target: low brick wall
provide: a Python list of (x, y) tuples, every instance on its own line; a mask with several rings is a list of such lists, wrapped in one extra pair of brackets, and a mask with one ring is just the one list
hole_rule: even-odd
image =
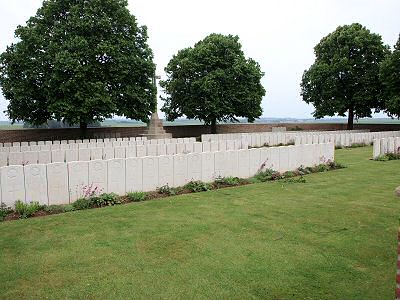
[[(258, 123), (254, 124), (241, 123), (239, 124), (225, 124), (217, 125), (217, 133), (264, 132), (272, 131), (272, 127), (285, 127), (289, 130), (305, 130), (303, 131), (318, 130), (324, 131), (331, 130), (346, 130), (346, 124), (340, 123), (274, 123), (262, 124)], [(36, 129), (0, 130), (0, 143), (11, 142), (51, 140), (60, 140), (77, 139), (82, 138), (82, 132), (77, 128), (72, 129)], [(134, 137), (142, 135), (146, 129), (143, 125), (136, 127), (110, 127), (88, 128), (86, 134), (86, 138), (123, 137)], [(180, 125), (176, 126), (165, 126), (166, 131), (172, 134), (174, 138), (199, 136), (202, 134), (210, 133), (210, 127), (203, 125)], [(400, 130), (400, 124), (355, 124), (354, 129), (367, 129), (371, 131), (389, 131)]]

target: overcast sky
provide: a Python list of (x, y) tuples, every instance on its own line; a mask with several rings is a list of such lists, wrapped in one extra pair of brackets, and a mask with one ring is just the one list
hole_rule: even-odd
[[(180, 49), (191, 46), (211, 33), (233, 34), (239, 36), (245, 55), (258, 61), (265, 74), (262, 82), (267, 92), (262, 104), (264, 117), (285, 117), (310, 118), (314, 108), (301, 101), (299, 85), (303, 71), (309, 67), (314, 61), (313, 47), (319, 42), (322, 37), (335, 30), (337, 26), (359, 22), (372, 31), (381, 35), (385, 44), (394, 46), (400, 31), (400, 0), (279, 0), (274, 1), (238, 0), (209, 0), (195, 1), (173, 0), (164, 1), (140, 0), (141, 1), (129, 0), (129, 8), (132, 14), (136, 16), (140, 25), (148, 25), (149, 43), (154, 52), (158, 75), (165, 77), (164, 68), (175, 53)], [(42, 5), (42, 0), (0, 0), (0, 51), (3, 52), (14, 40), (14, 31), (18, 25), (23, 25), (36, 11)], [(6, 119), (3, 111), (6, 107), (6, 102), (0, 93), (0, 119)], [(158, 107), (162, 105), (159, 99)]]

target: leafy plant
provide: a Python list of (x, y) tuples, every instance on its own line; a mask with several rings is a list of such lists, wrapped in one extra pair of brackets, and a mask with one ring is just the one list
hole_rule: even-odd
[(119, 204), (121, 204), (120, 198), (117, 194), (113, 193), (105, 193), (95, 197), (90, 198), (92, 205), (99, 207), (111, 206)]
[(12, 213), (12, 209), (9, 207), (8, 207), (3, 203), (1, 203), (0, 208), (0, 221), (4, 221), (4, 220), (7, 216), (8, 214)]
[(146, 198), (146, 193), (144, 192), (130, 192), (126, 194), (128, 195), (127, 196), (129, 200), (129, 201), (136, 202), (144, 201)]
[(52, 214), (56, 214), (65, 212), (65, 210), (64, 206), (60, 205), (50, 205), (45, 207), (45, 211)]
[(172, 196), (177, 194), (180, 190), (180, 189), (171, 187), (167, 184), (158, 188), (157, 187), (157, 192), (161, 194)]
[(285, 178), (284, 181), (286, 183), (306, 183), (306, 180), (304, 176), (301, 176), (297, 177)]
[(192, 181), (187, 184), (186, 185), (185, 187), (193, 192), (197, 192), (208, 191), (212, 188), (210, 184), (202, 182), (203, 181)]
[(75, 210), (83, 210), (88, 209), (92, 207), (92, 202), (90, 198), (80, 198), (76, 200), (72, 205)]
[(32, 202), (28, 204), (18, 200), (15, 204), (15, 210), (20, 216), (20, 218), (28, 218), (34, 215), (35, 213), (44, 208), (44, 206), (39, 204), (38, 202)]
[(259, 182), (263, 182), (271, 180), (272, 176), (276, 171), (275, 171), (272, 169), (267, 169), (264, 171), (259, 171), (254, 177), (255, 180)]
[(228, 176), (230, 177), (217, 177), (214, 182), (215, 183), (217, 187), (222, 186), (237, 186), (240, 184), (240, 180), (238, 177), (234, 177)]

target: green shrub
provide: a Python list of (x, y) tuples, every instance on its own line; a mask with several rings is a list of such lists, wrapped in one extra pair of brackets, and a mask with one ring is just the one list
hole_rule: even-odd
[(111, 206), (121, 204), (120, 198), (117, 194), (113, 193), (105, 193), (95, 197), (90, 198), (91, 204), (95, 206), (100, 207)]
[(217, 186), (238, 186), (240, 183), (240, 179), (237, 177), (217, 177), (214, 182)]
[(129, 201), (136, 202), (144, 201), (146, 198), (146, 193), (144, 192), (130, 192), (126, 194), (128, 195), (127, 196), (129, 200)]
[(295, 177), (285, 178), (284, 181), (286, 183), (306, 183), (306, 181), (305, 177), (301, 176), (297, 177)]
[(70, 212), (75, 210), (74, 206), (71, 204), (67, 204), (69, 205), (65, 205), (64, 208), (64, 212)]
[(329, 171), (329, 166), (325, 164), (320, 164), (316, 166), (315, 166), (313, 171), (314, 173), (319, 172), (324, 172)]
[(389, 161), (390, 160), (399, 160), (400, 158), (400, 153), (387, 153), (386, 155)]
[(345, 165), (342, 164), (335, 161), (328, 161), (328, 163), (327, 164), (329, 168), (334, 170), (336, 169), (340, 169), (345, 168)]
[(72, 205), (75, 211), (76, 210), (83, 210), (88, 209), (92, 207), (92, 202), (90, 198), (80, 198), (76, 200)]
[(181, 189), (179, 188), (172, 188), (167, 184), (156, 189), (159, 194), (163, 194), (166, 195), (171, 196), (175, 195), (179, 193)]
[(203, 181), (192, 181), (187, 184), (186, 185), (185, 187), (193, 192), (197, 192), (208, 191), (212, 188), (210, 184), (202, 182)]
[(5, 220), (4, 219), (7, 217), (8, 214), (12, 213), (12, 209), (9, 207), (8, 207), (3, 203), (1, 203), (0, 206), (0, 222)]
[(39, 204), (38, 202), (32, 202), (28, 204), (18, 200), (15, 204), (15, 211), (19, 214), (21, 218), (28, 218), (32, 216), (37, 212), (45, 208), (44, 207), (44, 206)]
[(293, 171), (286, 171), (286, 172), (282, 174), (282, 178), (291, 178), (296, 176), (297, 174)]
[(56, 214), (65, 212), (65, 207), (61, 205), (50, 205), (45, 207), (45, 211), (52, 214)]
[(263, 182), (270, 181), (272, 177), (272, 173), (273, 175), (275, 172), (275, 171), (271, 169), (267, 169), (264, 171), (259, 171), (254, 177), (254, 178), (256, 182)]

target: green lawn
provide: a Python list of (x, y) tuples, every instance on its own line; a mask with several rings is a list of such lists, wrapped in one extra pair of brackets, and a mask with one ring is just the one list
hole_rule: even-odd
[(396, 199), (393, 192), (395, 187), (400, 184), (400, 161), (378, 162), (370, 161), (372, 147), (337, 150), (337, 161), (347, 164), (348, 168), (325, 173), (306, 175), (307, 183), (292, 183), (272, 182), (245, 186), (101, 209), (75, 212), (47, 217), (0, 223), (0, 299), (44, 298), (117, 299), (137, 298), (224, 299), (394, 299), (395, 285), (397, 234), (400, 199)]

